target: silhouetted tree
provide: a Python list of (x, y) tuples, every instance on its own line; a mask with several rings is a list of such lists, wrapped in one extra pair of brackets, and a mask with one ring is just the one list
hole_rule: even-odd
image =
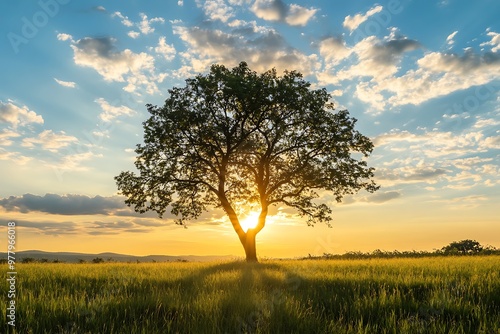
[(471, 254), (475, 254), (480, 253), (483, 249), (483, 248), (478, 241), (474, 240), (467, 239), (465, 240), (457, 241), (453, 242), (446, 246), (441, 249), (445, 253)]
[[(179, 218), (176, 223), (183, 225), (190, 219), (195, 219), (209, 207), (221, 207), (227, 215), (244, 248), (247, 261), (257, 261), (255, 242), (256, 235), (264, 228), (270, 205), (283, 205), (295, 208), (300, 215), (307, 217), (307, 225), (323, 222), (330, 225), (331, 207), (315, 201), (319, 196), (317, 191), (322, 189), (331, 193), (339, 203), (345, 194), (352, 194), (362, 189), (372, 192), (378, 188), (373, 181), (373, 168), (369, 168), (364, 158), (371, 153), (373, 146), (371, 141), (354, 129), (356, 120), (345, 110), (335, 112), (326, 89), (311, 90), (309, 82), (304, 81), (300, 73), (293, 71), (278, 76), (274, 69), (259, 75), (243, 62), (231, 70), (221, 65), (212, 65), (210, 73), (186, 80), (186, 87), (169, 89), (169, 96), (163, 107), (146, 105), (151, 116), (144, 124), (144, 143), (137, 145), (135, 165), (140, 173), (124, 172), (115, 177), (119, 191), (127, 197), (126, 204), (133, 205), (137, 212), (156, 211), (161, 218), (167, 208)], [(252, 205), (261, 207), (256, 227), (244, 231), (239, 220), (240, 209)]]

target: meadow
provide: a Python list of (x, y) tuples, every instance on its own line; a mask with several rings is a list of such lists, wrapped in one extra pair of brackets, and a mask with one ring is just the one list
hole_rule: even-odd
[[(342, 260), (272, 260), (254, 264), (238, 262), (184, 263), (112, 263), (90, 264), (40, 263), (18, 264), (16, 327), (17, 333), (206, 333), (494, 333), (500, 333), (500, 256), (463, 256), (451, 257)], [(6, 297), (8, 288), (5, 279), (1, 284), (1, 294)], [(6, 315), (6, 303), (1, 304), (1, 313)]]

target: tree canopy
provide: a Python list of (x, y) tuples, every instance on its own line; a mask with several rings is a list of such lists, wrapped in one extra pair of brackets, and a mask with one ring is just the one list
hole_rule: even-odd
[[(251, 71), (243, 61), (236, 67), (229, 69), (222, 65), (212, 65), (210, 73), (186, 80), (186, 87), (175, 87), (169, 90), (169, 96), (162, 107), (146, 105), (151, 117), (144, 122), (144, 143), (137, 145), (136, 173), (127, 171), (115, 177), (118, 188), (126, 197), (126, 203), (139, 212), (156, 211), (161, 217), (167, 209), (178, 218), (177, 223), (181, 225), (200, 216), (203, 211), (219, 207), (225, 211), (245, 250), (248, 261), (256, 261), (255, 235), (264, 228), (269, 207), (274, 204), (292, 207), (311, 225), (320, 222), (330, 225), (332, 210), (326, 203), (319, 201), (321, 190), (331, 194), (339, 203), (346, 194), (353, 194), (361, 189), (371, 192), (379, 189), (373, 181), (373, 168), (367, 166), (366, 160), (373, 148), (372, 141), (355, 130), (356, 120), (345, 110), (335, 111), (326, 89), (311, 89), (310, 85), (297, 71), (286, 71), (280, 77), (274, 69), (261, 74)], [(239, 220), (240, 209), (253, 205), (259, 207), (260, 213), (256, 227), (244, 231)]]
[(442, 252), (447, 253), (454, 254), (452, 253), (459, 254), (476, 254), (480, 253), (483, 249), (483, 247), (478, 241), (469, 239), (459, 241), (455, 241), (446, 246), (442, 248)]

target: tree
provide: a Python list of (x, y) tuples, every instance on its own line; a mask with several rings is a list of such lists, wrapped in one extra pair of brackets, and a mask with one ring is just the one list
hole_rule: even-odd
[[(126, 196), (126, 204), (134, 207), (137, 212), (156, 211), (160, 218), (168, 209), (178, 218), (177, 223), (184, 226), (189, 219), (195, 219), (209, 207), (220, 207), (225, 211), (245, 251), (247, 261), (257, 261), (255, 242), (256, 235), (264, 228), (270, 205), (283, 205), (295, 208), (299, 215), (306, 217), (308, 226), (322, 221), (330, 227), (331, 209), (324, 203), (317, 203), (319, 189), (333, 193), (335, 199), (340, 202), (344, 195), (354, 193), (362, 189), (372, 192), (378, 189), (373, 180), (373, 168), (368, 168), (365, 159), (373, 149), (373, 143), (354, 129), (356, 121), (346, 110), (335, 112), (326, 89), (311, 90), (308, 82), (297, 71), (286, 71), (279, 77), (274, 69), (259, 75), (243, 62), (231, 70), (221, 65), (213, 65), (209, 73), (186, 80), (186, 87), (172, 88), (163, 107), (146, 105), (151, 116), (144, 124), (144, 143), (137, 145), (135, 165), (139, 173), (122, 172), (115, 178), (119, 191)], [(242, 210), (254, 205), (261, 210), (255, 227), (243, 230), (239, 218)]]
[(456, 254), (475, 254), (480, 253), (483, 249), (483, 248), (478, 241), (474, 240), (467, 239), (465, 240), (457, 241), (453, 242), (446, 246), (442, 248), (443, 253), (451, 254), (455, 253)]

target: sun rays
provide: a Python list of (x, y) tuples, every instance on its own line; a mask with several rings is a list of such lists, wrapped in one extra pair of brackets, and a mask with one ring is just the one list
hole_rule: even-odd
[(259, 216), (259, 212), (255, 211), (250, 211), (249, 213), (240, 220), (240, 224), (244, 231), (246, 232), (249, 230), (247, 229), (253, 228), (257, 225)]

